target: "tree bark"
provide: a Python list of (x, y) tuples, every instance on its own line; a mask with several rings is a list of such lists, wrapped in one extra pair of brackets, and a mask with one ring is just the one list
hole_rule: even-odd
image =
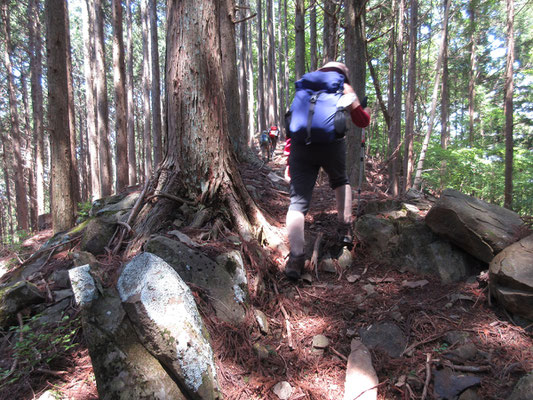
[(477, 14), (478, 0), (470, 0), (469, 5), (469, 18), (470, 40), (470, 61), (471, 59), (469, 77), (468, 98), (469, 120), (469, 143), (471, 147), (474, 142), (474, 132), (475, 110), (475, 92), (477, 77), (477, 43), (478, 37), (476, 27), (477, 20), (476, 16)]
[(317, 23), (316, 4), (316, 0), (311, 0), (310, 11), (309, 15), (310, 17), (310, 70), (313, 71), (318, 68), (317, 49)]
[(10, 116), (12, 140), (11, 140), (15, 164), (15, 184), (17, 225), (19, 230), (29, 231), (29, 218), (28, 201), (23, 169), (24, 163), (21, 150), (21, 136), (14, 78), (12, 67), (11, 56), (12, 47), (9, 15), (8, 10), (8, 5), (6, 0), (2, 0), (1, 8), (3, 27), (5, 42), (5, 50), (4, 54), (6, 71), (8, 79), (8, 92), (10, 111)]
[(258, 111), (257, 109), (259, 128), (260, 132), (266, 130), (265, 101), (265, 94), (264, 87), (265, 89), (264, 76), (264, 65), (263, 42), (263, 32), (262, 21), (263, 17), (262, 4), (263, 0), (257, 0), (257, 36), (258, 70), (257, 88), (258, 104)]
[(135, 112), (133, 96), (133, 87), (134, 83), (133, 68), (133, 38), (132, 27), (133, 21), (131, 7), (131, 0), (126, 0), (126, 81), (127, 103), (127, 143), (128, 165), (128, 178), (130, 186), (135, 185), (137, 181), (135, 134)]
[(44, 213), (44, 133), (43, 120), (44, 116), (43, 109), (42, 69), (42, 46), (41, 25), (39, 13), (39, 0), (29, 0), (28, 5), (29, 47), (29, 54), (31, 75), (30, 79), (31, 85), (32, 111), (34, 124), (33, 139), (35, 145), (34, 158), (35, 171), (37, 211), (39, 215)]
[[(441, 149), (447, 149), (449, 141), (449, 128), (448, 124), (449, 114), (449, 82), (448, 53), (448, 29), (446, 29), (446, 36), (444, 40), (443, 59), (442, 63), (443, 65), (442, 77), (441, 98)], [(445, 9), (447, 0), (443, 0), (443, 8)]]
[(112, 0), (113, 38), (113, 58), (114, 80), (115, 102), (116, 112), (115, 110), (116, 130), (116, 191), (119, 192), (128, 186), (129, 182), (127, 152), (127, 116), (125, 79), (126, 81), (123, 36), (123, 16), (121, 0)]
[(145, 180), (149, 179), (152, 173), (153, 164), (152, 161), (152, 135), (150, 101), (150, 91), (151, 87), (150, 74), (150, 65), (149, 32), (149, 23), (147, 11), (147, 2), (150, 0), (141, 0), (141, 12), (143, 45), (142, 43), (143, 52), (143, 117), (144, 159), (144, 170)]
[(239, 5), (239, 10), (238, 19), (242, 20), (238, 25), (238, 47), (237, 51), (238, 55), (239, 96), (240, 100), (240, 118), (242, 126), (242, 140), (247, 146), (250, 140), (252, 132), (249, 131), (249, 121), (250, 117), (248, 107), (248, 88), (247, 79), (248, 81), (247, 56), (248, 52), (247, 27), (248, 21), (243, 20), (248, 17), (248, 8), (245, 0), (240, 0)]
[(513, 77), (513, 65), (515, 56), (514, 31), (514, 0), (507, 0), (507, 51), (505, 75), (504, 102), (505, 128), (505, 178), (504, 201), (504, 207), (511, 209), (513, 197), (513, 155), (514, 151), (513, 136), (513, 88), (514, 84)]
[(150, 34), (151, 86), (152, 114), (153, 139), (154, 153), (154, 166), (158, 165), (162, 159), (162, 142), (161, 95), (160, 97), (161, 87), (158, 42), (158, 31), (156, 7), (156, 0), (148, 0), (149, 29)]
[(324, 50), (323, 59), (323, 64), (329, 61), (334, 61), (337, 59), (338, 45), (338, 17), (337, 17), (341, 2), (340, 1), (338, 7), (335, 2), (331, 0), (324, 0), (323, 3), (324, 16), (323, 35)]
[(100, 173), (100, 156), (96, 112), (96, 88), (95, 84), (96, 56), (94, 39), (95, 35), (95, 17), (94, 2), (91, 0), (87, 0), (82, 7), (84, 51), (84, 57), (86, 61), (84, 65), (85, 88), (86, 102), (86, 114), (87, 128), (90, 181), (90, 187), (91, 199), (95, 200), (102, 197)]
[(95, 14), (95, 43), (96, 63), (95, 78), (96, 90), (98, 143), (100, 163), (99, 168), (100, 175), (101, 193), (102, 196), (109, 196), (112, 192), (112, 165), (111, 148), (109, 140), (109, 133), (108, 122), (109, 118), (107, 88), (105, 55), (104, 40), (104, 15), (102, 7), (102, 0), (94, 0)]
[(413, 147), (415, 110), (414, 110), (416, 90), (416, 74), (418, 19), (418, 0), (410, 0), (410, 13), (409, 52), (409, 58), (407, 83), (406, 110), (404, 157), (404, 183), (403, 190), (405, 194), (411, 187), (412, 174), (413, 170)]
[(447, 0), (445, 10), (443, 22), (443, 30), (439, 52), (439, 53), (435, 70), (435, 81), (433, 90), (431, 110), (428, 125), (428, 129), (423, 141), (414, 181), (413, 188), (420, 191), (420, 187), (422, 178), (422, 172), (426, 154), (432, 132), (435, 117), (436, 107), (440, 77), (440, 71), (442, 66), (443, 54), (447, 33), (450, 6), (451, 0)]
[(2, 159), (3, 165), (3, 172), (5, 189), (5, 193), (7, 213), (7, 218), (8, 230), (11, 240), (13, 240), (14, 232), (14, 228), (12, 208), (11, 192), (11, 188), (9, 176), (9, 165), (12, 165), (11, 158), (8, 153), (6, 147), (6, 138), (0, 132), (0, 139), (2, 139), (2, 147), (3, 155)]
[(300, 79), (305, 73), (306, 68), (305, 67), (305, 4), (304, 0), (295, 0), (295, 64), (296, 80)]
[(268, 116), (267, 127), (274, 125), (278, 125), (277, 110), (277, 95), (275, 73), (276, 68), (275, 51), (274, 29), (273, 12), (273, 0), (267, 0), (267, 78), (267, 89), (268, 93), (267, 98)]
[(60, 232), (73, 226), (75, 222), (75, 210), (76, 206), (71, 177), (72, 161), (70, 155), (70, 140), (68, 66), (68, 16), (67, 3), (62, 0), (46, 0), (46, 7), (45, 11), (47, 26), (47, 53), (49, 100), (49, 129), (51, 141), (52, 172), (51, 187), (52, 206), (51, 207), (53, 228), (54, 232)]

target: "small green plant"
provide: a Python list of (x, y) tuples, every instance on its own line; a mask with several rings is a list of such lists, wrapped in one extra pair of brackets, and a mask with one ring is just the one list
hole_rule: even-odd
[(78, 203), (78, 223), (80, 223), (88, 219), (89, 217), (90, 211), (92, 207), (92, 202), (88, 201), (80, 203)]
[(42, 315), (35, 315), (27, 320), (22, 326), (14, 326), (9, 329), (12, 332), (16, 342), (13, 347), (12, 359), (14, 367), (9, 370), (5, 369), (0, 369), (0, 387), (4, 387), (17, 381), (23, 377), (28, 375), (37, 368), (48, 368), (51, 362), (67, 353), (78, 344), (76, 340), (76, 336), (81, 325), (79, 317), (72, 319), (68, 315), (64, 315), (60, 323), (44, 323), (39, 320)]
[(447, 343), (443, 343), (438, 347), (433, 348), (433, 351), (439, 354), (441, 354), (446, 351), (447, 351), (449, 346)]

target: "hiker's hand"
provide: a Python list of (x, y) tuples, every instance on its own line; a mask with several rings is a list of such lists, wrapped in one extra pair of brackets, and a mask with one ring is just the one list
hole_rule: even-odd
[(355, 99), (352, 103), (350, 107), (351, 111), (352, 110), (356, 108), (360, 105), (359, 99), (358, 99), (352, 86), (346, 83), (344, 85), (344, 94), (353, 94), (355, 95)]

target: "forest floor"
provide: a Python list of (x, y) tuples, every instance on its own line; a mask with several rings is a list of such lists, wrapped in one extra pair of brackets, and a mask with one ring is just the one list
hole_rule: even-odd
[[(211, 334), (222, 392), (225, 399), (279, 399), (272, 391), (277, 382), (288, 381), (292, 388), (290, 399), (342, 400), (346, 367), (352, 338), (362, 328), (384, 321), (393, 321), (405, 334), (410, 351), (394, 359), (381, 350), (371, 350), (372, 362), (379, 378), (378, 399), (406, 399), (435, 398), (433, 374), (427, 380), (427, 371), (439, 370), (445, 363), (445, 353), (451, 349), (442, 338), (449, 331), (466, 332), (479, 351), (479, 356), (469, 361), (466, 369), (479, 370), (474, 374), (481, 379), (481, 384), (475, 388), (479, 399), (506, 399), (519, 378), (533, 369), (533, 338), (531, 326), (524, 328), (514, 324), (510, 316), (488, 301), (487, 283), (481, 276), (467, 281), (443, 284), (436, 278), (401, 272), (366, 254), (364, 248), (357, 244), (352, 251), (354, 262), (348, 269), (331, 273), (310, 271), (313, 277), (312, 283), (287, 281), (282, 272), (285, 261), (279, 254), (271, 253), (271, 258), (264, 270), (266, 291), (252, 301), (267, 317), (270, 328), (269, 335), (263, 335), (259, 330), (253, 316), (242, 327), (233, 327), (216, 320), (207, 304), (198, 304)], [(60, 353), (45, 367), (37, 363), (19, 374), (13, 373), (7, 378), (0, 374), (0, 399), (36, 399), (47, 390), (59, 399), (87, 400), (98, 398), (91, 363), (75, 311), (72, 307), (72, 321), (77, 321), (71, 341), (76, 345)], [(245, 183), (260, 187), (261, 198), (258, 202), (263, 210), (267, 210), (270, 223), (282, 229), (288, 204), (288, 194), (274, 187), (267, 176), (271, 171), (283, 177), (284, 160), (280, 148), (274, 160), (263, 166), (246, 166), (241, 169)], [(335, 201), (326, 179), (319, 179), (313, 198), (312, 207), (306, 219), (306, 237), (311, 244), (319, 232), (324, 233), (324, 247), (334, 235), (336, 227)], [(369, 160), (367, 164), (367, 190), (360, 196), (366, 201), (386, 198), (379, 165)], [(3, 332), (0, 341), (0, 360), (3, 374), (15, 364), (15, 371), (22, 366), (12, 361), (14, 336)], [(57, 253), (50, 259), (48, 269), (71, 267), (67, 253)], [(321, 353), (313, 352), (312, 339), (319, 334), (329, 338), (329, 346)], [(51, 231), (44, 231), (30, 239), (35, 250), (51, 236)], [(423, 279), (428, 280), (424, 287), (408, 288), (402, 282), (415, 282)], [(262, 358), (257, 355), (258, 344), (269, 353)], [(373, 295), (368, 295), (368, 285), (372, 286)]]

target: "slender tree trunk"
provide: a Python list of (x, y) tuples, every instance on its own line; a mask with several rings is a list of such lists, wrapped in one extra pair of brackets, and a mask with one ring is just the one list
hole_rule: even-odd
[(158, 165), (162, 159), (162, 140), (161, 107), (161, 88), (158, 41), (158, 31), (156, 7), (156, 0), (148, 0), (149, 30), (150, 34), (151, 86), (152, 114), (153, 137), (154, 155), (154, 166)]
[(318, 68), (317, 49), (317, 23), (316, 4), (316, 0), (311, 0), (311, 4), (309, 7), (310, 13), (309, 11), (310, 21), (310, 70), (314, 71)]
[(405, 135), (404, 156), (404, 192), (406, 192), (411, 188), (411, 184), (413, 168), (413, 148), (414, 130), (415, 110), (414, 110), (416, 90), (416, 73), (418, 18), (418, 0), (410, 0), (410, 16), (409, 49), (408, 80), (407, 84), (406, 111)]
[(133, 38), (132, 27), (133, 21), (131, 7), (131, 0), (126, 0), (126, 69), (127, 67), (126, 76), (127, 108), (127, 143), (128, 165), (128, 169), (129, 185), (135, 185), (137, 182), (136, 156), (135, 149), (135, 115), (133, 93), (134, 78), (133, 71)]
[(513, 136), (513, 89), (514, 85), (513, 78), (513, 65), (515, 56), (514, 31), (514, 0), (507, 0), (507, 54), (505, 74), (504, 103), (505, 127), (505, 178), (504, 201), (504, 207), (511, 209), (513, 197), (513, 155), (514, 151)]
[(4, 59), (6, 71), (8, 79), (8, 92), (10, 111), (11, 133), (12, 138), (11, 143), (15, 161), (15, 181), (17, 224), (19, 230), (29, 231), (29, 215), (27, 193), (24, 176), (24, 162), (21, 150), (21, 136), (19, 118), (17, 106), (15, 83), (12, 68), (11, 55), (12, 47), (9, 15), (8, 10), (8, 5), (6, 0), (2, 0), (1, 8), (5, 45)]
[[(249, 127), (249, 143), (250, 145), (256, 131), (256, 122), (254, 108), (254, 85), (253, 72), (252, 51), (253, 43), (252, 24), (248, 22), (247, 27), (247, 33), (246, 33), (248, 45), (248, 51), (246, 55), (246, 65), (248, 80), (248, 105)], [(248, 0), (246, 0), (246, 5), (249, 5)]]
[(149, 23), (147, 11), (147, 4), (148, 0), (141, 0), (141, 11), (143, 46), (143, 101), (144, 125), (143, 129), (144, 145), (144, 171), (145, 179), (147, 179), (151, 176), (153, 164), (152, 161), (152, 135), (150, 101), (150, 90), (151, 86), (150, 77), (150, 62), (149, 39)]
[(7, 151), (6, 146), (6, 137), (0, 133), (0, 139), (2, 139), (2, 144), (3, 158), (2, 156), (5, 191), (7, 214), (7, 220), (10, 237), (12, 241), (14, 238), (14, 228), (12, 207), (11, 192), (11, 188), (9, 176), (9, 165), (12, 165), (11, 158)]
[[(446, 29), (446, 36), (444, 40), (443, 58), (442, 62), (443, 66), (442, 78), (441, 99), (441, 149), (447, 149), (449, 141), (449, 128), (448, 124), (449, 114), (449, 79), (448, 56), (448, 29)], [(445, 10), (446, 4), (447, 0), (443, 0), (443, 6)]]
[(477, 76), (477, 40), (478, 38), (476, 26), (477, 20), (476, 16), (477, 12), (478, 2), (477, 0), (470, 0), (469, 5), (469, 17), (470, 39), (470, 58), (471, 62), (469, 74), (468, 100), (469, 116), (469, 143), (472, 148), (474, 140), (475, 103), (475, 91)]
[(42, 72), (42, 39), (41, 26), (39, 12), (39, 0), (29, 0), (28, 4), (29, 48), (29, 53), (31, 76), (31, 91), (33, 118), (34, 124), (33, 139), (35, 146), (34, 156), (36, 191), (36, 200), (39, 215), (44, 213), (44, 150), (43, 105)]
[(305, 73), (305, 0), (295, 0), (295, 65), (296, 79), (300, 79)]
[(127, 119), (125, 77), (125, 62), (124, 57), (122, 5), (120, 0), (112, 0), (112, 7), (113, 31), (113, 59), (116, 118), (116, 191), (119, 192), (127, 186), (129, 182), (127, 152)]
[(262, 12), (262, 4), (263, 0), (257, 0), (257, 30), (258, 74), (257, 87), (258, 101), (258, 108), (257, 112), (259, 117), (259, 128), (260, 132), (266, 131), (265, 104), (264, 98), (265, 100), (264, 90), (265, 86), (264, 81), (264, 70), (263, 39), (263, 34), (262, 21), (263, 17)]
[(235, 17), (234, 13), (235, 5), (234, 0), (223, 0), (226, 2), (225, 6), (219, 8), (220, 12), (219, 19), (221, 46), (223, 50), (221, 54), (222, 70), (223, 75), (224, 91), (228, 116), (228, 124), (230, 139), (239, 160), (245, 160), (249, 148), (245, 142), (244, 131), (241, 120), (240, 109), (240, 101), (238, 90), (238, 82), (237, 59), (235, 40)]
[[(395, 40), (397, 28), (395, 25), (395, 15), (397, 14), (398, 0), (392, 0), (392, 6), (391, 4), (393, 19), (393, 28), (390, 33), (388, 53), (388, 90), (387, 107), (390, 113), (391, 119), (391, 123), (388, 130), (387, 141), (387, 160), (391, 157), (394, 151), (392, 140), (394, 123), (394, 91), (395, 87), (394, 83), (395, 73), (394, 75), (395, 58), (395, 54), (394, 50), (395, 46)], [(391, 173), (391, 168), (389, 164), (389, 176)]]
[(395, 86), (394, 95), (393, 120), (391, 131), (391, 148), (393, 152), (391, 161), (390, 180), (391, 194), (396, 198), (399, 194), (400, 159), (401, 151), (400, 152), (401, 136), (402, 99), (403, 69), (403, 40), (404, 24), (405, 0), (399, 0), (398, 11), (396, 45), (396, 56), (395, 75), (394, 82)]
[[(346, 64), (350, 71), (350, 81), (358, 97), (362, 100), (365, 95), (366, 69), (365, 56), (366, 52), (365, 29), (364, 21), (365, 15), (365, 0), (345, 0), (345, 17), (346, 25), (345, 42)], [(362, 129), (350, 123), (350, 130), (346, 133), (347, 149), (347, 157), (346, 161), (349, 180), (352, 186), (358, 185), (360, 169), (362, 167), (360, 161)]]
[(45, 0), (46, 7), (45, 12), (47, 24), (47, 37), (49, 104), (49, 129), (51, 141), (52, 162), (52, 184), (51, 188), (52, 194), (52, 219), (54, 232), (60, 232), (73, 226), (75, 222), (75, 199), (70, 172), (72, 168), (72, 161), (70, 155), (70, 132), (69, 115), (68, 54), (68, 16), (67, 3), (63, 0)]
[(101, 196), (109, 196), (112, 192), (112, 162), (108, 123), (109, 118), (106, 73), (105, 53), (104, 44), (104, 15), (102, 7), (102, 0), (93, 0), (95, 9), (95, 43), (96, 61), (95, 80), (96, 86), (98, 143), (100, 163), (99, 167), (101, 188)]
[(288, 24), (287, 17), (288, 19), (287, 6), (287, 0), (282, 0), (284, 1), (283, 14), (283, 30), (285, 34), (283, 42), (284, 47), (283, 51), (284, 53), (285, 71), (283, 79), (284, 79), (285, 90), (286, 96), (285, 101), (286, 99), (285, 109), (288, 110), (290, 105), (289, 76), (289, 61), (288, 38)]
[(79, 143), (80, 145), (80, 172), (81, 180), (80, 184), (81, 188), (81, 200), (85, 203), (89, 198), (89, 187), (88, 183), (89, 181), (88, 170), (87, 166), (88, 166), (87, 138), (87, 133), (83, 123), (82, 111), (78, 116), (79, 123), (80, 139)]
[(438, 91), (440, 79), (440, 72), (442, 65), (443, 55), (447, 32), (449, 13), (451, 0), (447, 0), (443, 22), (443, 30), (439, 52), (439, 53), (435, 70), (435, 81), (433, 90), (431, 110), (428, 125), (428, 129), (423, 141), (414, 181), (413, 188), (417, 190), (420, 190), (423, 166), (424, 166), (425, 158), (431, 135), (433, 130), (433, 126), (435, 117), (438, 94)]
[(371, 76), (378, 103), (382, 112), (386, 124), (387, 132), (388, 132), (390, 128), (391, 123), (391, 119), (388, 108), (383, 99), (380, 81), (378, 76), (372, 64), (372, 60), (370, 56), (366, 50), (367, 61), (367, 65)]
[[(338, 43), (338, 9), (336, 3), (331, 0), (323, 0), (324, 19), (323, 32), (324, 53), (323, 56), (323, 64), (329, 61), (334, 61), (337, 59)], [(340, 1), (339, 6), (340, 8)]]
[(86, 100), (86, 113), (89, 161), (91, 200), (102, 198), (100, 172), (100, 156), (96, 112), (96, 90), (95, 83), (96, 57), (94, 40), (95, 34), (95, 19), (94, 2), (91, 0), (86, 0), (85, 5), (82, 5), (82, 9), (84, 49), (84, 57), (86, 61), (84, 65), (85, 88)]
[(267, 86), (268, 94), (267, 98), (268, 116), (267, 126), (273, 125), (277, 125), (277, 106), (276, 99), (277, 95), (276, 91), (275, 68), (276, 70), (275, 51), (274, 29), (273, 12), (273, 0), (267, 0), (267, 75)]

